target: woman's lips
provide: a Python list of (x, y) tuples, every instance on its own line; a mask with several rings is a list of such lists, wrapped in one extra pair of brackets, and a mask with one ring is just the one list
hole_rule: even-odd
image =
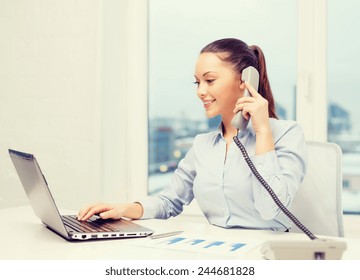
[(204, 108), (208, 108), (215, 100), (215, 99), (211, 100), (203, 100)]

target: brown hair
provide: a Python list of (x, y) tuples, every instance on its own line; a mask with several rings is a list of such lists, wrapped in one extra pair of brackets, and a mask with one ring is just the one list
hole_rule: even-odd
[(278, 118), (276, 114), (275, 104), (267, 74), (265, 58), (263, 53), (259, 46), (252, 45), (254, 46), (249, 46), (244, 42), (238, 39), (230, 38), (223, 39), (217, 40), (209, 44), (202, 49), (200, 53), (223, 53), (227, 56), (219, 56), (219, 58), (226, 62), (230, 63), (240, 75), (244, 69), (249, 66), (252, 66), (258, 70), (259, 74), (259, 86), (258, 90), (259, 94), (263, 97), (268, 101), (268, 105), (269, 117)]

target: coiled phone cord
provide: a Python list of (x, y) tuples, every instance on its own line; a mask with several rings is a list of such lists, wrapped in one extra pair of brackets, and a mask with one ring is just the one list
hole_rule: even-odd
[(239, 148), (245, 160), (252, 172), (259, 181), (265, 188), (272, 198), (277, 205), (282, 211), (285, 214), (293, 221), (296, 226), (300, 229), (312, 240), (314, 240), (318, 238), (307, 228), (289, 211), (279, 199), (275, 193), (259, 173), (254, 165), (251, 160), (245, 148), (236, 135), (235, 137), (234, 135), (233, 139), (236, 144)]

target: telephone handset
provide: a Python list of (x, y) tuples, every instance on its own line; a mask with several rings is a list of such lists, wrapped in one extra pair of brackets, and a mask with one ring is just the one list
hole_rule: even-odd
[[(259, 74), (257, 70), (252, 66), (248, 66), (250, 67), (245, 68), (242, 72), (241, 78), (243, 82), (247, 82), (257, 91), (258, 91), (259, 81)], [(242, 112), (243, 111), (240, 111), (236, 113), (231, 122), (232, 125), (237, 129), (241, 131), (245, 130), (248, 124), (249, 120), (247, 120), (243, 117)], [(244, 96), (251, 96), (251, 95), (247, 89), (246, 87), (244, 91)]]

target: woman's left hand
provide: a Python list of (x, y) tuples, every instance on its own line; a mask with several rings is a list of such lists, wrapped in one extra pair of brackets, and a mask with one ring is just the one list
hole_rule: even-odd
[(269, 118), (268, 105), (268, 101), (264, 98), (253, 88), (251, 84), (244, 82), (245, 87), (247, 88), (251, 95), (252, 96), (244, 96), (238, 99), (233, 112), (236, 113), (242, 109), (242, 115), (248, 120), (251, 116), (252, 125), (253, 129), (256, 134), (264, 132), (268, 133), (270, 129)]

